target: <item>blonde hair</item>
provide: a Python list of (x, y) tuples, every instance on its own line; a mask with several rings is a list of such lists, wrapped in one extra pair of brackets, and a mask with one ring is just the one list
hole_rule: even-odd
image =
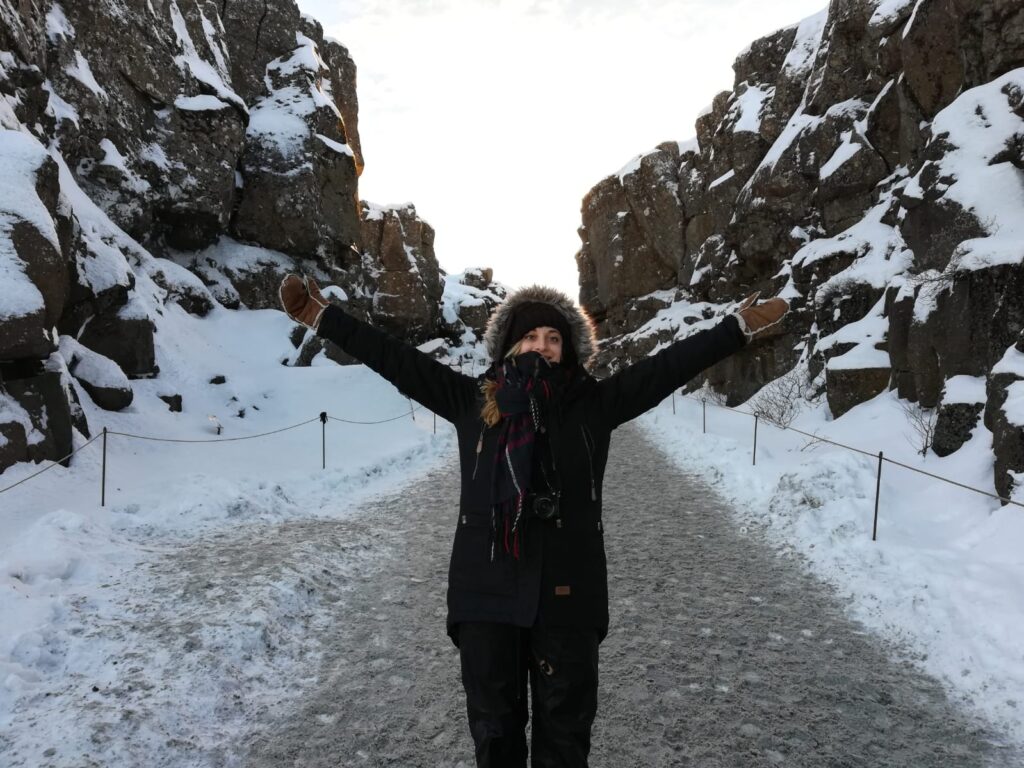
[[(484, 397), (484, 404), (481, 411), (481, 418), (487, 427), (492, 427), (499, 423), (502, 417), (496, 401), (495, 393), (497, 388), (497, 381), (486, 377), (480, 387), (481, 391)], [(521, 351), (523, 340), (519, 339), (509, 350), (504, 357), (507, 359), (517, 356)]]

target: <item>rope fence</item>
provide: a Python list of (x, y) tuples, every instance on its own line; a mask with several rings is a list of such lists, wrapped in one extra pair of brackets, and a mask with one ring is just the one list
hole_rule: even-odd
[[(876, 541), (879, 511), (882, 467), (885, 462), (906, 470), (917, 473), (962, 489), (974, 492), (1013, 506), (1024, 508), (1024, 503), (929, 472), (886, 457), (883, 451), (873, 453), (786, 425), (779, 424), (769, 419), (764, 419), (768, 424), (781, 431), (787, 431), (804, 436), (818, 442), (827, 444), (844, 449), (878, 460), (872, 541)], [(735, 413), (754, 418), (752, 464), (756, 466), (757, 448), (757, 430), (762, 417), (758, 414), (730, 407), (711, 401), (712, 406)], [(703, 433), (707, 433), (707, 412), (708, 398), (682, 394), (683, 398), (702, 403)], [(672, 395), (673, 414), (675, 414), (675, 391)]]
[[(8, 486), (0, 488), (0, 494), (7, 492), (27, 482), (58, 466), (64, 465), (72, 457), (96, 441), (102, 441), (101, 496), (101, 506), (105, 506), (107, 466), (108, 440), (111, 436), (151, 442), (179, 444), (207, 444), (236, 442), (257, 439), (280, 434), (317, 422), (322, 424), (322, 468), (326, 469), (326, 424), (330, 421), (353, 425), (376, 425), (389, 423), (410, 417), (414, 422), (416, 410), (422, 410), (424, 406), (414, 405), (410, 399), (408, 412), (392, 417), (373, 421), (347, 419), (331, 416), (326, 412), (322, 412), (316, 417), (291, 425), (259, 434), (234, 437), (195, 439), (171, 438), (108, 430), (105, 426), (102, 431), (85, 442), (66, 456)], [(433, 434), (437, 433), (437, 416), (433, 413)]]
[[(326, 426), (329, 421), (353, 425), (377, 425), (394, 422), (408, 417), (415, 421), (415, 413), (423, 406), (414, 406), (409, 399), (409, 412), (384, 419), (367, 421), (339, 418), (322, 411), (317, 417), (278, 429), (254, 435), (222, 438), (194, 439), (168, 438), (114, 431), (110, 431), (106, 428), (61, 459), (14, 483), (0, 489), (0, 494), (11, 490), (66, 462), (79, 452), (102, 438), (103, 449), (101, 483), (101, 506), (105, 506), (105, 496), (107, 461), (107, 444), (109, 436), (153, 442), (184, 444), (223, 443), (259, 439), (293, 430), (319, 421), (322, 426), (322, 468), (326, 469)], [(1024, 508), (1024, 503), (929, 472), (886, 457), (883, 451), (873, 453), (766, 419), (767, 423), (781, 431), (793, 432), (819, 443), (823, 443), (854, 452), (878, 460), (872, 541), (877, 540), (877, 529), (879, 512), (882, 468), (885, 462), (906, 470), (997, 500), (1002, 503)], [(712, 401), (712, 406), (735, 413), (754, 418), (752, 464), (756, 466), (758, 429), (761, 419), (760, 414), (729, 407)], [(692, 395), (682, 395), (682, 398), (702, 403), (702, 431), (707, 433), (707, 398), (699, 398)], [(437, 432), (437, 416), (433, 413), (433, 433)], [(673, 391), (672, 398), (672, 410), (676, 414), (675, 395)]]

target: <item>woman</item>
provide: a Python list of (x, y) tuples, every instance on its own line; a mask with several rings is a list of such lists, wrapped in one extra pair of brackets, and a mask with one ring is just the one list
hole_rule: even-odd
[(527, 678), (533, 705), (532, 766), (587, 766), (592, 724), (597, 710), (598, 646), (608, 631), (608, 597), (601, 508), (601, 488), (612, 430), (650, 409), (697, 374), (779, 323), (789, 306), (779, 298), (755, 307), (756, 293), (715, 327), (692, 335), (600, 382), (584, 369), (595, 349), (594, 331), (588, 318), (560, 291), (535, 286), (515, 292), (492, 314), (484, 339), (493, 364), (481, 378), (465, 376), (325, 302), (315, 282), (290, 275), (281, 284), (280, 297), (286, 313), (374, 369), (406, 395), (456, 425), (463, 480), (449, 575), (447, 631), (459, 650), (470, 725), (478, 766), (526, 766)]

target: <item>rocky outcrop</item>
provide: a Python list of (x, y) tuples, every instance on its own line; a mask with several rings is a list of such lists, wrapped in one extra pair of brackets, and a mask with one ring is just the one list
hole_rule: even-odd
[(434, 230), (418, 216), (413, 205), (386, 208), (363, 202), (362, 207), (362, 241), (364, 250), (372, 259), (377, 268), (371, 276), (377, 287), (373, 295), (372, 314), (376, 322), (388, 331), (402, 335), (418, 343), (434, 336), (440, 314), (440, 302), (443, 291), (438, 263), (434, 251)]
[[(938, 407), (936, 451), (953, 452), (967, 441), (982, 406), (988, 426), (998, 425), (996, 482), (1004, 486), (1015, 470), (1019, 435), (997, 401), (1011, 384), (993, 373), (1024, 327), (1024, 232), (1017, 204), (1024, 168), (1024, 16), (1018, 2), (970, 3), (959, 0), (836, 0), (824, 12), (755, 42), (736, 59), (734, 89), (718, 94), (696, 122), (696, 141), (661, 145), (597, 184), (584, 200), (579, 263), (580, 303), (598, 319), (603, 341), (598, 370), (609, 371), (722, 315), (750, 291), (787, 297), (794, 309), (783, 337), (755, 344), (707, 373), (703, 380), (735, 404), (802, 360), (836, 418), (890, 387), (925, 408)], [(988, 382), (988, 396), (979, 402), (944, 401), (949, 382), (960, 376)]]
[(357, 191), (363, 163), (359, 138), (355, 64), (342, 44), (324, 37), (321, 25), (301, 14), (294, 0), (264, 0), (257, 9), (240, 1), (173, 0), (124, 6), (120, 1), (30, 3), (0, 0), (0, 155), (6, 191), (0, 206), (0, 423), (0, 472), (13, 461), (55, 459), (67, 455), (74, 429), (86, 436), (94, 406), (117, 411), (132, 402), (132, 379), (160, 376), (158, 333), (169, 311), (205, 317), (216, 308), (278, 308), (277, 286), (288, 271), (312, 275), (343, 297), (347, 311), (414, 340), (435, 338), (449, 331), (441, 321), (442, 280), (433, 250), (433, 230), (409, 206), (365, 219)]

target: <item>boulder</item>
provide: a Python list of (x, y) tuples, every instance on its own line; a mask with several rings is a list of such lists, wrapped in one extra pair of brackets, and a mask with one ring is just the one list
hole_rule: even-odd
[(106, 357), (87, 348), (70, 337), (63, 337), (60, 342), (60, 351), (70, 373), (82, 386), (96, 404), (105, 410), (118, 411), (128, 407), (132, 402), (134, 393), (128, 378), (115, 362)]
[(20, 372), (27, 374), (15, 379), (6, 374), (2, 385), (6, 392), (31, 419), (31, 433), (28, 438), (26, 459), (37, 462), (62, 460), (72, 452), (72, 415), (60, 370), (39, 363)]
[(159, 399), (166, 403), (170, 412), (182, 412), (183, 406), (182, 396), (179, 394), (165, 394), (163, 395), (158, 395)]
[(856, 350), (830, 359), (825, 369), (825, 379), (827, 399), (833, 418), (838, 418), (857, 405), (868, 401), (887, 390), (892, 371), (890, 367), (883, 363), (884, 357), (881, 353), (861, 355), (849, 360), (849, 355), (856, 355)]
[(155, 325), (136, 298), (116, 313), (97, 317), (87, 324), (78, 337), (81, 344), (113, 361), (131, 379), (144, 378), (156, 375), (159, 370), (155, 359), (154, 336)]

